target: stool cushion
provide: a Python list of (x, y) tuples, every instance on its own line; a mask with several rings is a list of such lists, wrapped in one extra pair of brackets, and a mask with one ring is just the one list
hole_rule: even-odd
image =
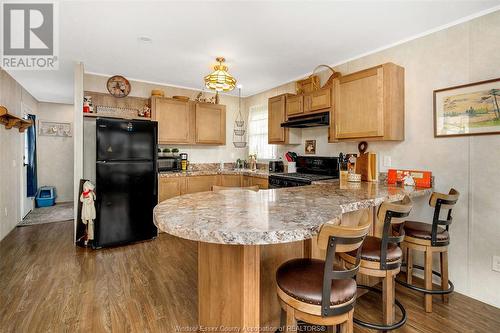
[[(361, 259), (369, 261), (373, 261), (380, 262), (381, 258), (381, 249), (382, 239), (377, 237), (371, 236), (366, 236), (364, 241), (362, 245)], [(388, 243), (387, 254), (386, 262), (393, 262), (399, 260), (402, 256), (402, 251), (399, 246), (393, 243)], [(356, 257), (357, 251), (352, 251), (347, 253), (348, 256)]]
[[(276, 274), (277, 283), (280, 289), (290, 296), (300, 301), (305, 302), (310, 304), (321, 305), (324, 268), (325, 261), (314, 259), (301, 258), (291, 260), (286, 262), (279, 267)], [(330, 299), (330, 305), (338, 305), (349, 301), (355, 296), (357, 287), (356, 283), (354, 279), (344, 279), (340, 280), (333, 280)], [(335, 265), (334, 270), (344, 270), (341, 266)]]
[[(404, 224), (404, 228), (406, 236), (427, 240), (431, 240), (432, 230), (432, 224), (425, 223), (421, 222), (411, 221), (406, 221)], [(447, 231), (443, 228), (438, 226), (437, 233), (437, 241), (446, 241), (449, 239), (449, 235)]]

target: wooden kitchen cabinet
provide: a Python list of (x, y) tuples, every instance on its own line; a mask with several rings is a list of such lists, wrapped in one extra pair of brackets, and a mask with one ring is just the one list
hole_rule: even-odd
[(159, 177), (158, 182), (159, 183), (158, 188), (158, 202), (161, 202), (170, 198), (175, 197), (180, 195), (184, 192), (185, 188), (185, 177)]
[(383, 140), (404, 140), (404, 68), (391, 63), (388, 63), (334, 79), (334, 115), (330, 119), (329, 142), (339, 141)]
[(202, 144), (212, 144), (225, 145), (226, 141), (226, 109), (224, 105), (204, 103), (196, 103), (195, 108), (195, 142)]
[(288, 95), (286, 99), (286, 112), (287, 118), (290, 117), (302, 115), (304, 111), (303, 106), (303, 95)]
[(192, 143), (191, 128), (191, 123), (192, 117), (189, 103), (168, 98), (153, 97), (151, 100), (152, 110), (152, 119), (158, 121), (158, 142), (161, 144), (185, 144)]
[(253, 186), (258, 185), (260, 189), (268, 189), (268, 179), (266, 178), (254, 177), (250, 177), (251, 179), (251, 185), (249, 186)]
[(241, 185), (241, 175), (221, 175), (221, 186), (232, 187), (240, 187)]
[(298, 135), (297, 129), (293, 129), (281, 127), (281, 123), (286, 122), (286, 112), (287, 98), (295, 96), (290, 94), (283, 94), (268, 99), (268, 144), (300, 144), (300, 135)]
[(269, 187), (267, 178), (263, 178), (250, 176), (243, 176), (242, 181), (242, 187), (246, 187), (258, 185), (260, 189), (268, 189)]
[(205, 176), (192, 176), (186, 177), (186, 194), (191, 193), (210, 191), (212, 190), (212, 186), (216, 185), (220, 185), (220, 175), (207, 175)]
[(332, 104), (332, 99), (331, 101), (332, 93), (331, 95), (332, 90), (330, 86), (322, 88), (304, 95), (304, 106), (303, 108), (305, 113), (313, 112), (325, 109), (330, 108)]

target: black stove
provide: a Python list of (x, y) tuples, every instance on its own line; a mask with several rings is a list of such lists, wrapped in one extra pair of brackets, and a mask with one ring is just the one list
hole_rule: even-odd
[(269, 188), (276, 188), (300, 186), (308, 185), (315, 181), (331, 179), (339, 179), (339, 166), (337, 157), (320, 157), (298, 156), (296, 163), (297, 163), (297, 173), (285, 173), (271, 174), (269, 177)]

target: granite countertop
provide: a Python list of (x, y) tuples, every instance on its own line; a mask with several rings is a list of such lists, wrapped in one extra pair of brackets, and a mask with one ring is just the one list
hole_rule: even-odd
[(328, 222), (338, 224), (343, 213), (378, 205), (385, 200), (394, 201), (402, 199), (405, 194), (414, 197), (430, 194), (432, 189), (405, 188), (375, 183), (350, 183), (342, 184), (338, 181), (329, 181), (324, 183), (305, 186), (263, 190), (256, 192), (245, 190), (234, 190), (217, 192), (204, 192), (185, 195), (169, 199), (156, 206), (154, 210), (155, 224), (163, 231), (178, 237), (196, 241), (224, 244), (257, 245), (283, 243), (308, 239), (316, 235), (323, 224)]
[(269, 174), (268, 170), (257, 170), (253, 171), (249, 169), (223, 169), (221, 170), (217, 169), (212, 170), (189, 170), (185, 172), (160, 172), (158, 177), (183, 177), (192, 176), (215, 175), (236, 175), (240, 174), (248, 176), (263, 178), (268, 178)]

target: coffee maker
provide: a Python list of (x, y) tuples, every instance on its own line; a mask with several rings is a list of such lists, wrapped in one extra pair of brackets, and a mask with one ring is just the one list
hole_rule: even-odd
[(188, 163), (188, 154), (186, 153), (182, 153), (180, 154), (181, 162), (181, 170), (183, 171), (187, 171)]

